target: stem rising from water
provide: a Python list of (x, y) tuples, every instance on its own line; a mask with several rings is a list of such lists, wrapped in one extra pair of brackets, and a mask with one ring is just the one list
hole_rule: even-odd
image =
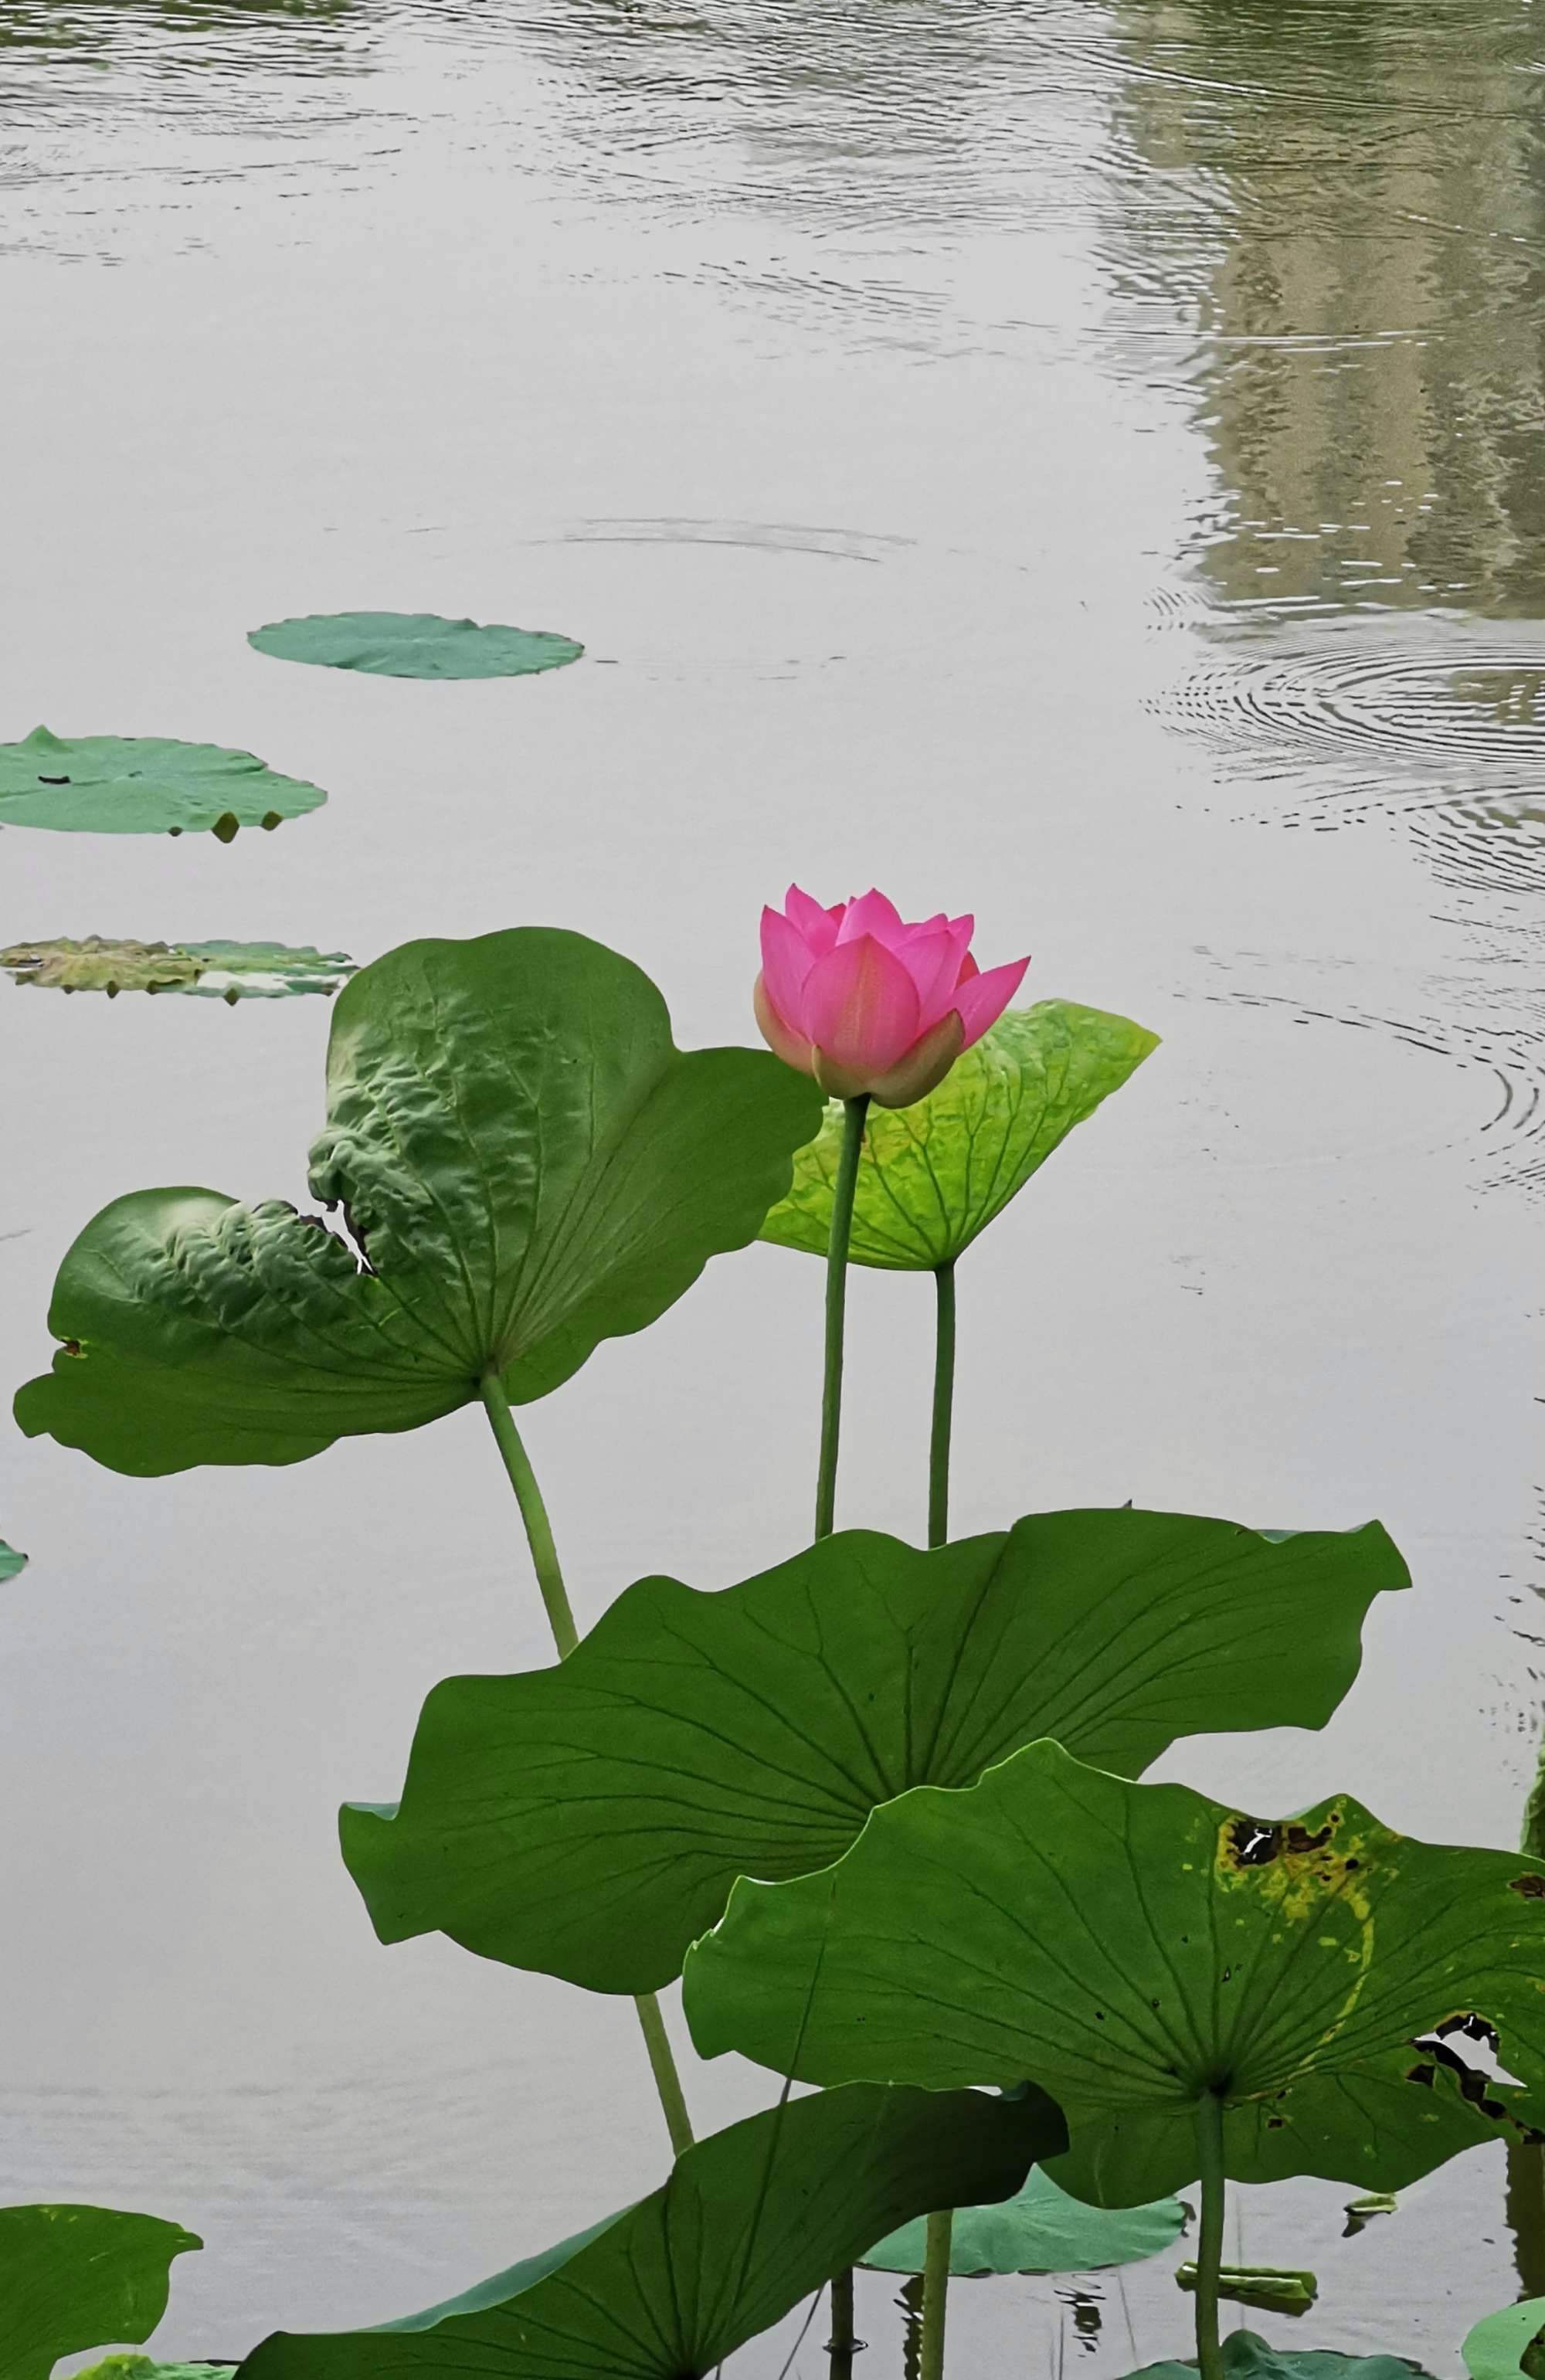
[(847, 1257), (858, 1173), (870, 1096), (863, 1094), (845, 1101), (844, 1136), (835, 1183), (829, 1241), (826, 1288), (824, 1367), (821, 1431), (814, 1534), (817, 1540), (833, 1534), (841, 1414)]
[(1201, 2205), (1198, 2254), (1195, 2321), (1199, 2380), (1222, 2380), (1223, 2369), (1219, 2323), (1219, 2277), (1223, 2253), (1226, 2196), (1223, 2143), (1223, 2101), (1216, 2090), (1208, 2090), (1198, 2107), (1197, 2122)]

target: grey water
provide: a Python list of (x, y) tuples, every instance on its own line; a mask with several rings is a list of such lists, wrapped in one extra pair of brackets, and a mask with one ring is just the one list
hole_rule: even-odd
[[(686, 1043), (748, 1037), (758, 908), (795, 876), (831, 900), (879, 880), (908, 907), (974, 906), (984, 958), (1035, 953), (1028, 989), (1127, 1011), (1164, 1046), (962, 1265), (956, 1530), (1045, 1505), (1131, 1499), (1284, 1527), (1384, 1519), (1412, 1560), (1416, 1591), (1372, 1619), (1364, 1676), (1328, 1730), (1185, 1745), (1162, 1772), (1279, 1811), (1345, 1785), (1398, 1827), (1444, 1840), (1514, 1841), (1541, 1718), (1545, 1098), (1545, 10), (1515, 0), (0, 0), (0, 734), (152, 733), (240, 745), (331, 790), (329, 808), (269, 836), (0, 836), (0, 943), (50, 935), (286, 939), (368, 958), (407, 938), (547, 920), (617, 943), (662, 982)], [(335, 1804), (395, 1792), (420, 1698), (439, 1676), (548, 1657), (505, 1484), (476, 1414), (408, 1439), (356, 1440), (303, 1467), (124, 1481), (49, 1443), (0, 1438), (0, 1534), (32, 1555), (0, 1621), (0, 2201), (83, 2198), (173, 2216), (207, 2241), (176, 2267), (165, 2352), (237, 2356), (268, 2329), (374, 2322), (440, 2298), (651, 2187), (665, 2150), (630, 2011), (428, 1941), (380, 1949), (335, 1854)], [(819, 1370), (819, 1267), (760, 1248), (724, 1261), (652, 1331), (606, 1347), (529, 1425), (583, 1620), (646, 1571), (724, 1585), (791, 1551), (809, 1525)], [(71, 1235), (112, 1195), (160, 1182), (298, 1197), (321, 1105), (327, 1005), (70, 998), (1, 990), (0, 1340), (7, 1392), (46, 1361), (48, 1288)], [(1320, 2272), (1318, 2312), (1249, 2325), (1296, 2345), (1394, 2349), (1449, 2376), (1467, 2325), (1519, 2289), (1498, 2150), (1446, 2168), (1351, 2241), (1332, 2184), (1235, 2193), (1234, 2247)], [(1087, 2280), (960, 2285), (953, 2351), (962, 2372), (1124, 2374), (1187, 2342), (1173, 2258)], [(283, 666), (249, 651), (246, 630), (286, 613), (359, 607), (441, 611), (574, 634), (587, 661), (524, 685), (412, 686)], [(840, 1518), (921, 1535), (929, 1318), (926, 1283), (859, 1276)], [(764, 2077), (689, 2060), (687, 2088), (704, 2126), (763, 2103)], [(906, 2318), (878, 2277), (861, 2301), (874, 2374), (900, 2371)], [(748, 2380), (779, 2373), (795, 2326), (736, 2359)], [(819, 2317), (793, 2368), (823, 2373)]]

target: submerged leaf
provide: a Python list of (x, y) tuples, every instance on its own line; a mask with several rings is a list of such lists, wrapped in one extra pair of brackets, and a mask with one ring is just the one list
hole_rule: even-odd
[(172, 945), (91, 937), (79, 941), (64, 939), (14, 945), (0, 951), (0, 966), (23, 987), (59, 989), (67, 992), (141, 990), (150, 993), (178, 992), (235, 1002), (244, 998), (274, 998), (310, 992), (330, 995), (355, 971), (354, 962), (342, 953), (323, 954), (311, 946), (291, 947), (280, 943), (216, 941)]
[(1545, 2373), (1545, 2299), (1536, 2298), (1521, 2301), (1482, 2319), (1472, 2327), (1462, 2343), (1462, 2356), (1472, 2380), (1541, 2380)]
[(716, 1920), (737, 1875), (784, 1878), (828, 1865), (857, 1838), (873, 1807), (920, 1783), (964, 1787), (1024, 1743), (1051, 1734), (1104, 1767), (1134, 1774), (1183, 1734), (1327, 1721), (1357, 1673), (1362, 1621), (1375, 1594), (1409, 1585), (1405, 1563), (1381, 1527), (1269, 1537), (1227, 1522), (1124, 1510), (1033, 1514), (1003, 1532), (923, 1552), (879, 1533), (841, 1532), (765, 1574), (715, 1594), (656, 1577), (630, 1586), (565, 1663), (517, 1676), (450, 1679), (432, 1689), (420, 1718), (400, 1810), (345, 1809), (344, 1854), (383, 1940), (440, 1929), (478, 1953), (613, 1992), (652, 1990), (677, 1974), (689, 1942)]
[[(1053, 2176), (1096, 2204), (1130, 2204), (1184, 2187), (1198, 2176), (1197, 2114), (1210, 2094), (1221, 2097), (1226, 2171), (1251, 2183), (1306, 2174), (1400, 2189), (1478, 2142), (1528, 2136), (1545, 2119), (1545, 1864), (1518, 1854), (1430, 1845), (1394, 1834), (1345, 1794), (1292, 1820), (1259, 1821), (1178, 1785), (1134, 1784), (1081, 1765), (1054, 1742), (1021, 1751), (966, 1791), (916, 1791), (877, 1811), (855, 1848), (827, 1872), (785, 1884), (736, 1883), (724, 1919), (686, 1962), (686, 2006), (695, 2040), (707, 2056), (733, 2048), (802, 2080), (899, 2079), (942, 2088), (1030, 2076), (1064, 2107), (1074, 2144)], [(1489, 2079), (1461, 2054), (1466, 2043), (1497, 2038), (1512, 2079)]]
[(820, 1108), (815, 1087), (764, 1051), (676, 1051), (662, 996), (629, 961), (574, 933), (523, 928), (467, 941), (417, 941), (391, 953), (353, 978), (332, 1012), (327, 1125), (310, 1153), (312, 1196), (342, 1210), (350, 1239), (274, 1200), (250, 1208), (206, 1188), (153, 1189), (120, 1197), (91, 1221), (63, 1260), (49, 1318), (61, 1345), (51, 1373), (22, 1387), (15, 1409), (24, 1432), (49, 1434), (123, 1473), (153, 1476), (203, 1463), (284, 1463), (314, 1455), (343, 1435), (409, 1429), (459, 1409), (493, 1376), (517, 1403), (544, 1395), (576, 1371), (602, 1340), (644, 1328), (687, 1291), (712, 1255), (749, 1242)]
[(27, 1565), (29, 1557), (19, 1552), (0, 1540), (0, 1583), (6, 1583), (17, 1576)]
[[(1125, 1018), (1058, 1000), (1007, 1014), (955, 1063), (939, 1088), (910, 1108), (870, 1110), (856, 1189), (850, 1259), (883, 1269), (932, 1269), (957, 1257), (1011, 1200), (1068, 1134), (1124, 1082), (1158, 1044), (1158, 1037)], [(844, 1124), (841, 1101), (827, 1106), (821, 1134), (797, 1158), (791, 1192), (765, 1220), (763, 1239), (825, 1257)]]
[(790, 2100), (686, 2150), (663, 2190), (541, 2261), (546, 2271), (523, 2285), (519, 2267), (443, 2308), (377, 2330), (318, 2337), (274, 2335), (242, 2365), (242, 2380), (418, 2380), (418, 2375), (496, 2372), (509, 2380), (698, 2380), (846, 2265), (888, 2225), (952, 2202), (1010, 2194), (1043, 2143), (1063, 2133), (1051, 2103), (862, 2087)]
[(42, 726), (22, 742), (0, 746), (0, 824), (82, 832), (146, 833), (210, 831), (227, 843), (242, 826), (271, 828), (322, 807), (328, 796), (314, 784), (280, 775), (252, 755), (237, 749), (164, 739), (103, 736), (62, 740)]
[[(1329, 2350), (1276, 2349), (1250, 2332), (1238, 2329), (1222, 2340), (1222, 2364), (1228, 2380), (1428, 2380), (1423, 2367), (1412, 2361), (1388, 2352), (1356, 2355)], [(1129, 2380), (1198, 2380), (1195, 2362), (1170, 2361), (1152, 2364), (1129, 2376)]]
[(423, 614), (412, 615), (382, 611), (304, 616), (271, 624), (249, 633), (248, 641), (258, 652), (288, 661), (395, 677), (438, 680), (484, 679), (541, 673), (579, 660), (585, 648), (563, 635)]
[[(1314, 2306), (1319, 2297), (1317, 2277), (1310, 2271), (1264, 2267), (1223, 2266), (1219, 2270), (1217, 2294), (1221, 2300), (1298, 2318)], [(1195, 2263), (1185, 2263), (1177, 2268), (1175, 2278), (1182, 2290), (1195, 2294), (1198, 2270)]]
[[(1015, 2274), (1088, 2273), (1150, 2258), (1170, 2247), (1184, 2230), (1187, 2210), (1174, 2197), (1145, 2206), (1117, 2210), (1095, 2208), (1069, 2196), (1037, 2166), (1017, 2195), (996, 2205), (959, 2208), (953, 2215), (950, 2274), (967, 2278)], [(859, 2260), (868, 2269), (920, 2274), (923, 2270), (928, 2221), (923, 2216), (892, 2233)]]
[(158, 2217), (86, 2205), (51, 2204), (0, 2208), (0, 2372), (6, 2380), (48, 2380), (56, 2361), (67, 2355), (117, 2341), (142, 2342), (156, 2328), (166, 2309), (171, 2263), (178, 2254), (202, 2246), (199, 2237)]

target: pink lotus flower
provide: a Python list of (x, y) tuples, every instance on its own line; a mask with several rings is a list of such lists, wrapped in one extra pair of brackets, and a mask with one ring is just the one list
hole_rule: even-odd
[(850, 1099), (866, 1093), (885, 1108), (908, 1106), (938, 1086), (962, 1051), (976, 1042), (1002, 1014), (1026, 975), (1028, 957), (981, 973), (968, 948), (975, 919), (941, 915), (909, 925), (878, 890), (829, 909), (792, 885), (782, 912), (764, 907), (761, 923), (762, 967), (753, 998), (759, 1028), (776, 1055), (814, 1077), (830, 1097)]

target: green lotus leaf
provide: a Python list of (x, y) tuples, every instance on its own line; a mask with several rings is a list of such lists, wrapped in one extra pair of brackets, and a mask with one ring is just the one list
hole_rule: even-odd
[(233, 2363), (164, 2363), (143, 2356), (132, 2354), (111, 2355), (75, 2375), (75, 2380), (226, 2380), (237, 2368)]
[[(1073, 2143), (1052, 2176), (1095, 2204), (1132, 2204), (1180, 2189), (1198, 2177), (1198, 2113), (1211, 2094), (1221, 2099), (1226, 2172), (1250, 2183), (1306, 2175), (1398, 2190), (1482, 2141), (1536, 2136), (1545, 2112), (1545, 1864), (1514, 1853), (1429, 1845), (1394, 1834), (1345, 1794), (1290, 1820), (1260, 1821), (1177, 1785), (1136, 1784), (1083, 1766), (1054, 1742), (1025, 1749), (963, 1792), (920, 1789), (876, 1812), (856, 1847), (826, 1872), (785, 1884), (736, 1883), (724, 1920), (686, 1961), (686, 2010), (700, 2051), (734, 2049), (805, 2080), (899, 2079), (942, 2088), (1030, 2076), (1064, 2107)], [(1498, 2038), (1507, 2078), (1488, 2079), (1466, 2045)]]
[(242, 826), (271, 828), (322, 807), (328, 796), (314, 784), (280, 775), (249, 753), (231, 748), (164, 739), (103, 736), (64, 740), (41, 726), (21, 742), (0, 746), (0, 824), (77, 832), (152, 833), (209, 831), (228, 843)]
[(1326, 1722), (1357, 1674), (1362, 1620), (1375, 1594), (1409, 1584), (1404, 1561), (1381, 1527), (1269, 1537), (1229, 1522), (1119, 1509), (1048, 1513), (926, 1553), (878, 1533), (841, 1532), (770, 1572), (718, 1594), (652, 1577), (628, 1587), (564, 1664), (514, 1676), (448, 1679), (431, 1692), (417, 1729), (400, 1808), (346, 1807), (343, 1852), (383, 1941), (440, 1930), (479, 1954), (614, 1993), (654, 1989), (678, 1973), (689, 1943), (717, 1919), (737, 1875), (783, 1879), (829, 1865), (856, 1840), (873, 1808), (917, 1785), (966, 1786), (1023, 1744), (1051, 1734), (1105, 1768), (1135, 1774), (1183, 1734)]
[(663, 2190), (546, 2260), (546, 2272), (521, 2286), (521, 2267), (427, 2315), (369, 2332), (316, 2337), (274, 2336), (241, 2366), (241, 2380), (409, 2380), (409, 2376), (493, 2372), (507, 2380), (697, 2380), (847, 2265), (886, 2227), (959, 2198), (970, 2201), (1011, 2194), (1043, 2142), (1064, 2137), (1057, 2112), (1043, 2098), (1021, 2103), (972, 2095), (859, 2089), (790, 2100), (687, 2150)]
[(0, 1540), (0, 1583), (5, 1583), (18, 1575), (27, 1565), (29, 1558)]
[[(1317, 2277), (1310, 2271), (1266, 2267), (1223, 2266), (1219, 2270), (1217, 2294), (1221, 2300), (1297, 2318), (1316, 2305), (1319, 2292)], [(1199, 2267), (1194, 2263), (1185, 2263), (1177, 2268), (1175, 2278), (1182, 2290), (1196, 2293)]]
[(0, 951), (0, 965), (22, 987), (105, 992), (111, 998), (127, 990), (221, 998), (231, 1003), (244, 998), (273, 998), (311, 992), (332, 995), (355, 970), (354, 962), (341, 953), (324, 954), (310, 946), (293, 948), (280, 943), (213, 941), (173, 945), (91, 937), (17, 944)]
[[(1411, 2360), (1386, 2353), (1354, 2355), (1329, 2350), (1289, 2350), (1274, 2348), (1255, 2335), (1240, 2329), (1222, 2340), (1223, 2367), (1228, 2380), (1410, 2380), (1413, 2374), (1425, 2380), (1424, 2368)], [(1129, 2380), (1197, 2380), (1196, 2362), (1175, 2361), (1154, 2363), (1129, 2376)]]
[(1462, 2356), (1472, 2380), (1545, 2380), (1545, 2299), (1532, 2298), (1512, 2304), (1475, 2324), (1463, 2341)]
[(179, 2254), (201, 2247), (201, 2239), (175, 2224), (150, 2216), (77, 2204), (15, 2206), (0, 2209), (0, 2372), (6, 2380), (48, 2380), (56, 2362), (65, 2356), (119, 2340), (138, 2344), (148, 2338), (166, 2312), (171, 2262)]
[[(968, 2278), (1017, 2274), (1087, 2273), (1148, 2259), (1167, 2250), (1184, 2231), (1187, 2211), (1172, 2197), (1147, 2206), (1116, 2210), (1095, 2208), (1071, 2197), (1037, 2166), (1017, 2195), (999, 2204), (956, 2209), (953, 2223), (950, 2265), (951, 2275)], [(894, 2231), (859, 2260), (870, 2269), (917, 2274), (923, 2272), (928, 2219), (920, 2217)]]
[[(855, 1196), (850, 1260), (884, 1269), (932, 1269), (955, 1259), (1004, 1208), (1070, 1132), (1126, 1080), (1158, 1044), (1158, 1037), (1123, 1017), (1062, 1001), (1048, 1001), (1025, 1011), (1010, 1012), (958, 1060), (937, 1090), (909, 1108), (870, 1111)], [(843, 1128), (842, 1102), (829, 1103), (820, 1134), (797, 1157), (792, 1188), (762, 1225), (764, 1240), (825, 1257)]]
[(300, 617), (272, 624), (249, 633), (248, 642), (258, 651), (282, 660), (393, 677), (434, 680), (460, 680), (516, 676), (548, 671), (579, 660), (585, 648), (564, 635), (422, 614), (360, 612)]
[(1344, 2210), (1346, 2218), (1342, 2236), (1344, 2240), (1357, 2237), (1376, 2219), (1398, 2212), (1398, 2200), (1393, 2193), (1377, 2192), (1366, 2194), (1348, 2203)]
[(282, 1463), (308, 1458), (345, 1435), (409, 1429), (460, 1408), (494, 1375), (517, 1403), (541, 1396), (568, 1378), (604, 1338), (641, 1330), (690, 1287), (712, 1255), (749, 1242), (819, 1110), (815, 1087), (764, 1051), (676, 1051), (661, 994), (629, 961), (576, 934), (523, 928), (470, 941), (410, 942), (361, 971), (339, 996), (331, 1019), (327, 1125), (310, 1153), (312, 1196), (343, 1210), (350, 1239), (276, 1201), (250, 1207), (205, 1188), (154, 1189), (120, 1197), (88, 1224), (61, 1266), (49, 1322), (61, 1345), (52, 1372), (19, 1390), (16, 1416), (28, 1435), (46, 1433), (120, 1472), (152, 1476), (202, 1463)]

